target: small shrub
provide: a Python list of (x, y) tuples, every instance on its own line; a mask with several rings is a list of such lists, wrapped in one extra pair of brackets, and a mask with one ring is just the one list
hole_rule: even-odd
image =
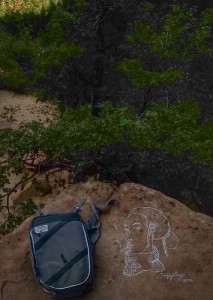
[(17, 206), (13, 206), (11, 209), (11, 211), (7, 219), (4, 223), (0, 225), (0, 236), (3, 236), (11, 232), (15, 229), (28, 217), (32, 215), (36, 212), (37, 208), (35, 204), (32, 199), (28, 199), (28, 200), (24, 202)]

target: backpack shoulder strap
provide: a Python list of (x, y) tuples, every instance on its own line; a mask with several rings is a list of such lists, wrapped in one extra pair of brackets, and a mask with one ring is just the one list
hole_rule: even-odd
[(81, 212), (81, 208), (84, 204), (86, 202), (86, 198), (80, 197), (80, 200), (78, 204), (73, 208), (72, 212), (76, 213), (80, 213)]
[(98, 239), (100, 235), (100, 215), (107, 207), (114, 206), (118, 206), (118, 201), (113, 199), (114, 200), (111, 200), (105, 204), (103, 205), (92, 204), (91, 207), (92, 211), (91, 215), (89, 219), (85, 224), (89, 237), (91, 245), (94, 246)]

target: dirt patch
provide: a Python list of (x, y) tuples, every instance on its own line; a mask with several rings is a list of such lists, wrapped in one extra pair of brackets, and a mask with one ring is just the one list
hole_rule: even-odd
[(0, 90), (0, 129), (7, 128), (17, 129), (20, 125), (28, 122), (35, 121), (39, 121), (48, 123), (53, 120), (54, 116), (56, 116), (57, 112), (56, 108), (52, 104), (46, 103), (42, 103), (37, 101), (36, 97), (28, 95), (18, 94), (5, 90)]

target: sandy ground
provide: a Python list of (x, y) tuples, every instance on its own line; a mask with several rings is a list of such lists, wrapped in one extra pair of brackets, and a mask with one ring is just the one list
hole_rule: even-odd
[(27, 95), (22, 95), (16, 94), (10, 91), (2, 90), (0, 93), (0, 129), (5, 128), (11, 128), (16, 129), (23, 123), (34, 121), (45, 121), (47, 122), (53, 119), (57, 112), (55, 107), (51, 104), (38, 102), (35, 96)]

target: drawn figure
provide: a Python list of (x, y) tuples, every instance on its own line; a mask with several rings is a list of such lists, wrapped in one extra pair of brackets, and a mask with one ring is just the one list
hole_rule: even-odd
[(157, 209), (149, 207), (139, 207), (132, 210), (129, 214), (127, 218), (124, 223), (124, 228), (126, 233), (127, 241), (125, 249), (124, 247), (125, 257), (125, 262), (126, 264), (122, 274), (129, 276), (134, 276), (139, 274), (145, 271), (157, 272), (161, 272), (165, 270), (164, 266), (160, 259), (159, 249), (159, 241), (162, 246), (164, 254), (168, 257), (168, 249), (175, 249), (178, 243), (178, 239), (175, 234), (171, 231), (169, 223), (167, 219), (162, 212)]

